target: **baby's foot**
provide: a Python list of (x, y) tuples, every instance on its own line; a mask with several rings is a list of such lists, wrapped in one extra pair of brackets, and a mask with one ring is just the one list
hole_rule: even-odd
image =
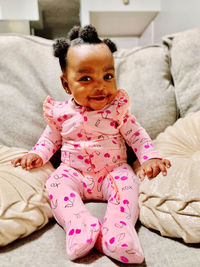
[(139, 241), (138, 236), (134, 227), (130, 222), (121, 221), (114, 223), (110, 220), (103, 223), (102, 229), (100, 233), (96, 243), (96, 247), (99, 251), (104, 253), (104, 254), (124, 263), (142, 263), (144, 260), (142, 249)]
[(71, 223), (66, 235), (66, 249), (70, 260), (74, 260), (76, 259), (84, 256), (90, 252), (94, 246), (100, 231), (100, 223), (97, 218), (93, 217), (94, 216), (84, 214), (82, 217), (77, 219), (76, 215), (72, 218)]

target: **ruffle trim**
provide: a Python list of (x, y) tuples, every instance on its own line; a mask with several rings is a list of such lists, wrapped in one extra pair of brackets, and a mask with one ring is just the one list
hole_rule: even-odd
[(45, 119), (48, 125), (51, 126), (55, 127), (56, 129), (60, 131), (61, 129), (61, 125), (59, 119), (56, 119), (54, 115), (54, 110), (56, 106), (56, 104), (54, 100), (53, 101), (52, 97), (48, 96), (44, 102), (43, 106), (44, 116)]
[(119, 91), (118, 89), (117, 99), (118, 97), (117, 110), (117, 116), (118, 128), (119, 126), (120, 128), (123, 123), (124, 119), (126, 119), (126, 115), (128, 111), (130, 103), (129, 101), (129, 97), (127, 93), (127, 92), (122, 89), (120, 89)]

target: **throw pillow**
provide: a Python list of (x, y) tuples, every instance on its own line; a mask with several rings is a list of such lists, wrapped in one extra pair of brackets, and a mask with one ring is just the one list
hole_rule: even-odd
[(47, 178), (54, 169), (50, 163), (45, 164), (43, 167), (29, 171), (24, 170), (20, 167), (15, 168), (11, 166), (11, 160), (14, 158), (27, 153), (24, 149), (6, 147), (1, 145), (0, 148), (0, 246), (4, 246), (19, 238), (24, 237), (41, 228), (47, 223), (52, 216), (50, 205), (47, 192), (44, 189), (44, 184)]
[(200, 110), (200, 96), (199, 92), (200, 74), (200, 45), (199, 47), (200, 39), (200, 28), (195, 28), (193, 29), (169, 35), (163, 38), (163, 42), (169, 47), (171, 62), (171, 71), (174, 83), (177, 105), (180, 111), (180, 117), (184, 117), (186, 114)]
[(166, 130), (157, 137), (154, 143), (157, 149), (163, 157), (170, 159), (172, 166), (168, 170), (167, 176), (165, 177), (160, 174), (155, 178), (150, 180), (146, 178), (144, 182), (141, 183), (140, 188), (139, 204), (140, 206), (140, 219), (143, 224), (148, 227), (159, 231), (164, 236), (181, 238), (187, 243), (200, 243), (200, 174), (199, 170), (200, 162), (200, 111), (188, 114), (185, 118), (179, 119), (173, 126), (169, 126)]

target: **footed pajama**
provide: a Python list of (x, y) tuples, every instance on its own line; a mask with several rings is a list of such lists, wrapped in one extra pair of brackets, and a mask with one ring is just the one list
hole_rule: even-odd
[[(96, 173), (81, 173), (74, 169), (63, 164), (51, 175), (46, 184), (47, 189), (51, 202), (52, 210), (55, 217), (58, 222), (65, 230), (67, 238), (66, 245), (68, 255), (71, 260), (75, 259), (85, 255), (93, 248), (96, 242), (96, 248), (111, 257), (126, 263), (141, 263), (143, 260), (143, 253), (134, 226), (138, 216), (138, 179), (129, 165), (125, 163), (114, 168), (106, 168)], [(108, 205), (102, 226), (98, 220), (90, 214), (82, 200), (92, 200), (90, 199), (101, 200), (108, 200)]]
[[(139, 125), (134, 116), (130, 114), (128, 110), (129, 102), (128, 96), (125, 91), (119, 90), (115, 99), (101, 110), (89, 110), (88, 108), (77, 105), (73, 99), (65, 102), (54, 102), (49, 96), (44, 104), (44, 115), (48, 124), (44, 132), (31, 152), (40, 155), (43, 160), (44, 165), (61, 145), (61, 164), (49, 178), (47, 181), (46, 186), (51, 202), (52, 210), (55, 217), (58, 222), (64, 229), (66, 233), (66, 247), (69, 258), (73, 260), (86, 255), (95, 246), (100, 251), (107, 255), (124, 263), (141, 263), (144, 259), (143, 254), (137, 234), (134, 227), (138, 217), (138, 179), (131, 168), (126, 162), (126, 148), (124, 139), (133, 149), (141, 163), (148, 159), (160, 157), (155, 150), (151, 140), (145, 130)], [(84, 200), (97, 200), (108, 201), (106, 213), (102, 224), (94, 217), (89, 212), (83, 203)]]

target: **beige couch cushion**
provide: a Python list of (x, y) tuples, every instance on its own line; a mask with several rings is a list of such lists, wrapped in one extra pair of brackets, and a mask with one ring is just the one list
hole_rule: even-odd
[(126, 49), (118, 51), (115, 55), (116, 70), (118, 87), (127, 90), (131, 99), (131, 110), (138, 120), (147, 131), (152, 138), (156, 137), (158, 133), (162, 132), (167, 126), (173, 124), (177, 118), (177, 114), (174, 89), (171, 82), (171, 76), (169, 70), (169, 63), (168, 52), (165, 46), (154, 45), (146, 47), (133, 49)]
[(10, 162), (12, 158), (25, 154), (26, 150), (17, 148), (9, 148), (4, 146), (0, 146), (0, 246), (6, 245), (19, 238), (24, 237), (46, 225), (49, 220), (52, 216), (48, 195), (44, 189), (44, 184), (47, 178), (54, 169), (53, 168), (50, 163), (40, 168), (29, 171), (24, 171), (21, 167), (13, 168)]
[(42, 117), (43, 112), (42, 110), (43, 102), (46, 98), (48, 94), (57, 99), (63, 99), (67, 96), (60, 82), (60, 75), (61, 73), (58, 61), (53, 55), (52, 46), (53, 41), (33, 36), (9, 35), (0, 35), (0, 96), (1, 94), (0, 103), (0, 144), (30, 149), (36, 142), (46, 124)]
[(192, 112), (200, 110), (200, 44), (200, 28), (196, 28), (194, 29), (182, 32), (167, 36), (163, 38), (164, 43), (168, 46), (170, 50), (171, 64), (171, 72), (173, 77), (178, 108), (180, 109), (180, 116), (183, 117), (190, 112)]
[(147, 178), (140, 184), (140, 195), (139, 199), (140, 209), (140, 221), (146, 226), (158, 230), (162, 235), (166, 236), (182, 238), (187, 243), (200, 243), (200, 173), (199, 169), (200, 163), (200, 111), (198, 112), (189, 114), (184, 118), (178, 120), (174, 125), (167, 128), (165, 132), (160, 134), (154, 142), (156, 147), (162, 156), (170, 159), (172, 166), (168, 171), (168, 175), (164, 178), (160, 173), (156, 178), (149, 180)]

